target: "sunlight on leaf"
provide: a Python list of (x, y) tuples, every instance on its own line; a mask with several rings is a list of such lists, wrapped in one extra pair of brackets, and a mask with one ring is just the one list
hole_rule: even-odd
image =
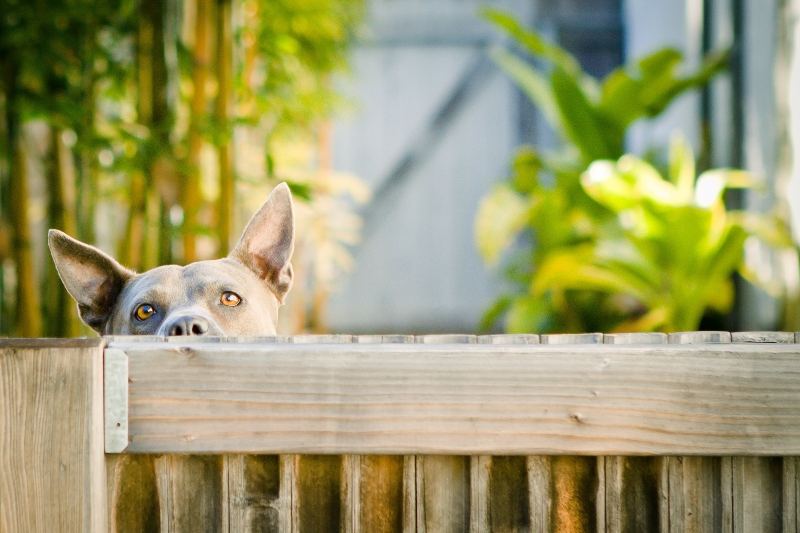
[(495, 187), (491, 193), (482, 199), (475, 221), (475, 237), (479, 253), (487, 264), (491, 265), (496, 264), (504, 250), (508, 247), (527, 221), (528, 205), (524, 198), (505, 185), (500, 185)]

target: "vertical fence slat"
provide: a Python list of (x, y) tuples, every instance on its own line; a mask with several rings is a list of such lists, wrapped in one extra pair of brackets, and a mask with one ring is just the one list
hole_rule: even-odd
[[(599, 458), (600, 479), (603, 486), (604, 501), (598, 501), (598, 531), (609, 533), (619, 533), (631, 531), (657, 531), (659, 527), (659, 458), (609, 456)], [(663, 344), (667, 342), (667, 335), (662, 333), (622, 333), (604, 335), (604, 344)], [(605, 530), (600, 526), (605, 523)]]
[(228, 507), (228, 521), (230, 533), (244, 531), (279, 532), (280, 490), (280, 469), (278, 455), (251, 455), (233, 454), (224, 456), (225, 477)]
[(528, 487), (530, 531), (535, 532), (552, 532), (550, 516), (552, 505), (552, 485), (551, 462), (549, 457), (541, 456), (528, 456), (526, 460)]
[(798, 475), (798, 469), (800, 466), (800, 458), (796, 457), (784, 457), (783, 460), (782, 508), (783, 520), (783, 529), (784, 533), (800, 533), (800, 507), (798, 500), (800, 496), (800, 478)]
[(0, 340), (0, 531), (106, 531), (106, 481), (103, 438), (102, 339), (66, 339), (52, 340), (32, 339)]
[[(470, 504), (471, 488), (470, 484), (471, 458), (459, 456), (427, 456), (417, 456), (417, 481), (418, 531), (424, 531), (448, 533), (463, 532), (470, 529)], [(424, 344), (471, 344), (477, 342), (477, 337), (470, 335), (426, 335), (417, 337), (416, 342)]]
[(227, 527), (227, 502), (224, 501), (223, 494), (222, 456), (214, 455), (165, 455), (155, 459), (155, 473), (161, 499), (161, 531), (168, 533), (223, 532)]
[(490, 498), (491, 494), (490, 489), (491, 472), (493, 460), (491, 456), (482, 455), (470, 457), (470, 533), (482, 533), (490, 530)]
[[(527, 459), (523, 456), (495, 456), (482, 459), (488, 467), (488, 476), (481, 477), (474, 475), (472, 480), (473, 492), (472, 501), (473, 531), (490, 531), (498, 533), (529, 531), (538, 531), (531, 528), (531, 512), (529, 498), (529, 480)], [(482, 344), (508, 345), (529, 344), (539, 344), (539, 336), (532, 334), (481, 335), (477, 341)], [(481, 512), (475, 513), (476, 499), (483, 493), (482, 499), (477, 502)], [(482, 486), (482, 492), (475, 489)], [(549, 486), (547, 490), (549, 498)]]
[[(667, 512), (661, 512), (661, 516), (668, 519), (667, 525), (662, 522), (662, 531), (690, 533), (708, 531), (722, 531), (724, 523), (728, 521), (722, 514), (728, 514), (728, 506), (731, 500), (723, 495), (722, 476), (722, 459), (718, 457), (664, 457), (665, 468), (661, 470), (667, 477)], [(681, 332), (669, 334), (669, 344), (690, 344), (731, 343), (731, 336), (730, 332), (712, 331), (704, 332)]]
[[(353, 474), (358, 483), (353, 495), (353, 531), (364, 533), (399, 533), (403, 530), (404, 518), (404, 469), (405, 461), (403, 456), (375, 455), (360, 456)], [(414, 343), (414, 337), (409, 335), (366, 335), (357, 337), (354, 341), (360, 344), (389, 344)]]
[(159, 501), (159, 493), (155, 472), (154, 457), (149, 455), (123, 455), (111, 454), (106, 456), (109, 532), (114, 533), (131, 533), (159, 531), (161, 522), (160, 507), (165, 504)]
[[(295, 455), (295, 467), (297, 494), (297, 531), (302, 533), (307, 532), (339, 531), (348, 526), (353, 527), (353, 510), (349, 504), (353, 504), (355, 498), (349, 498), (348, 494), (352, 492), (351, 484), (354, 476), (353, 468), (358, 461), (350, 457), (346, 462), (342, 456), (318, 455)], [(301, 335), (290, 338), (294, 344), (351, 344), (355, 338), (351, 335)]]
[[(723, 470), (726, 474), (726, 479), (730, 479), (730, 485), (723, 485), (723, 491), (730, 491), (730, 498), (724, 498), (724, 502), (730, 502), (730, 510), (727, 505), (723, 505), (723, 522), (727, 521), (730, 515), (730, 530), (734, 533), (744, 533), (752, 531), (758, 531), (766, 533), (783, 531), (783, 526), (781, 517), (783, 504), (782, 486), (784, 482), (783, 462), (780, 458), (758, 457), (732, 457), (723, 459)], [(760, 343), (781, 344), (794, 342), (794, 334), (789, 332), (733, 332), (732, 341), (736, 343)]]
[[(576, 533), (594, 531), (604, 531), (605, 525), (602, 521), (605, 515), (604, 510), (598, 513), (598, 502), (605, 502), (604, 487), (599, 481), (599, 473), (603, 458), (570, 456), (555, 456), (550, 458), (550, 474), (552, 490), (550, 516), (550, 525), (553, 531)], [(603, 344), (603, 334), (599, 333), (543, 335), (539, 339), (542, 344)]]

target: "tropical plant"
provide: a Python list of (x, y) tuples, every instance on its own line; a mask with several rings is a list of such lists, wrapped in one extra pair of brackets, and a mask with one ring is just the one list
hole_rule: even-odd
[(481, 327), (488, 330), (503, 316), (508, 331), (570, 331), (607, 330), (630, 315), (603, 291), (591, 286), (566, 290), (545, 290), (539, 279), (543, 265), (569, 247), (597, 243), (615, 217), (615, 213), (592, 198), (581, 185), (580, 175), (595, 160), (616, 159), (623, 155), (627, 130), (635, 121), (658, 116), (678, 96), (707, 82), (726, 66), (728, 51), (710, 54), (697, 71), (685, 74), (678, 70), (683, 57), (679, 51), (669, 48), (659, 50), (613, 71), (602, 79), (596, 79), (582, 70), (577, 60), (565, 50), (548, 42), (539, 34), (523, 27), (509, 15), (496, 10), (485, 10), (484, 16), (507, 34), (525, 51), (533, 57), (533, 62), (505, 49), (494, 49), (491, 56), (531, 100), (560, 138), (561, 146), (553, 151), (530, 146), (520, 148), (513, 159), (509, 180), (498, 185), (483, 199), (476, 218), (475, 231), (478, 250), (488, 265), (496, 265), (513, 242), (518, 244), (506, 259), (506, 274), (513, 287), (511, 292), (500, 297), (484, 315)]
[(729, 188), (750, 188), (756, 184), (750, 174), (741, 170), (719, 169), (708, 170), (695, 177), (694, 157), (686, 142), (679, 139), (673, 142), (667, 179), (645, 160), (627, 154), (616, 161), (601, 160), (592, 163), (581, 177), (581, 186), (588, 196), (614, 215), (594, 241), (572, 245), (553, 252), (542, 262), (530, 287), (532, 297), (543, 297), (547, 292), (563, 293), (570, 290), (594, 290), (611, 296), (625, 318), (615, 328), (624, 331), (675, 331), (696, 329), (708, 308), (723, 313), (730, 310), (734, 298), (733, 273), (737, 271), (745, 277), (765, 287), (744, 264), (744, 247), (747, 239), (759, 238), (776, 247), (793, 247), (788, 228), (776, 217), (726, 210), (722, 194)]

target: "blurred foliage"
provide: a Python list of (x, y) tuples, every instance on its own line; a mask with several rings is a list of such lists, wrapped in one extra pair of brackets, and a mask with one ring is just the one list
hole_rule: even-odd
[[(282, 179), (291, 181), (299, 202), (312, 207), (319, 197), (324, 204), (343, 189), (322, 184), (333, 175), (326, 158), (319, 158), (320, 132), (332, 110), (341, 103), (330, 82), (331, 76), (347, 68), (347, 52), (363, 12), (363, 0), (311, 0), (304, 2), (261, 0), (148, 0), (41, 2), (0, 0), (0, 105), (2, 109), (0, 189), (0, 334), (39, 336), (77, 334), (75, 316), (45, 252), (42, 230), (53, 225), (115, 253), (129, 266), (142, 270), (160, 264), (223, 255), (233, 226), (237, 232), (251, 212), (250, 198), (264, 199), (269, 189)], [(282, 166), (275, 147), (305, 146), (306, 159)], [(39, 166), (47, 176), (44, 189), (37, 184)]]
[(482, 201), (475, 222), (476, 245), (488, 265), (496, 265), (510, 247), (513, 251), (506, 259), (505, 272), (514, 289), (497, 300), (483, 316), (481, 327), (488, 330), (502, 317), (509, 332), (690, 330), (698, 327), (705, 309), (729, 310), (732, 300), (731, 272), (742, 269), (744, 240), (749, 236), (770, 234), (775, 244), (786, 244), (783, 227), (775, 221), (725, 210), (721, 193), (728, 187), (750, 186), (750, 180), (739, 171), (713, 170), (695, 180), (694, 157), (684, 142), (675, 141), (669, 164), (669, 180), (665, 180), (651, 164), (623, 153), (628, 129), (635, 121), (660, 115), (678, 95), (705, 84), (726, 66), (728, 52), (711, 53), (696, 72), (680, 73), (681, 53), (666, 47), (618, 69), (599, 80), (587, 75), (568, 52), (550, 43), (503, 12), (486, 9), (484, 16), (514, 39), (515, 43), (533, 57), (533, 61), (504, 49), (493, 50), (493, 58), (531, 100), (560, 137), (561, 148), (550, 152), (532, 146), (521, 147), (513, 159), (510, 179), (494, 188)]

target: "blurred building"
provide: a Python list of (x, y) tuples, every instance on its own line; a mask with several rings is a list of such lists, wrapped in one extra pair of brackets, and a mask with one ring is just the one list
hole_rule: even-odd
[[(628, 59), (668, 45), (682, 49), (690, 66), (697, 66), (704, 52), (735, 43), (732, 69), (707, 90), (682, 97), (657, 121), (636, 126), (629, 139), (630, 149), (641, 152), (653, 144), (665, 144), (675, 130), (682, 130), (696, 146), (703, 135), (711, 146), (710, 164), (746, 166), (768, 180), (772, 194), (757, 201), (736, 197), (732, 201), (757, 209), (772, 205), (775, 191), (798, 190), (797, 170), (792, 181), (789, 128), (790, 100), (788, 82), (792, 46), (800, 2), (785, 0), (511, 0), (484, 2), (471, 0), (369, 0), (367, 23), (354, 53), (352, 75), (339, 82), (356, 107), (337, 119), (334, 125), (334, 168), (358, 175), (370, 185), (375, 196), (364, 212), (363, 241), (355, 251), (356, 266), (329, 303), (328, 324), (333, 331), (473, 331), (477, 320), (502, 287), (501, 272), (487, 270), (473, 245), (473, 221), (479, 200), (495, 182), (505, 179), (513, 150), (523, 142), (550, 143), (554, 142), (536, 111), (487, 56), (488, 48), (505, 42), (478, 14), (481, 4), (504, 8), (569, 49), (592, 74), (601, 76)], [(744, 296), (738, 327), (774, 328), (776, 307), (762, 295), (749, 290)], [(785, 276), (776, 260), (751, 250), (755, 260)]]

